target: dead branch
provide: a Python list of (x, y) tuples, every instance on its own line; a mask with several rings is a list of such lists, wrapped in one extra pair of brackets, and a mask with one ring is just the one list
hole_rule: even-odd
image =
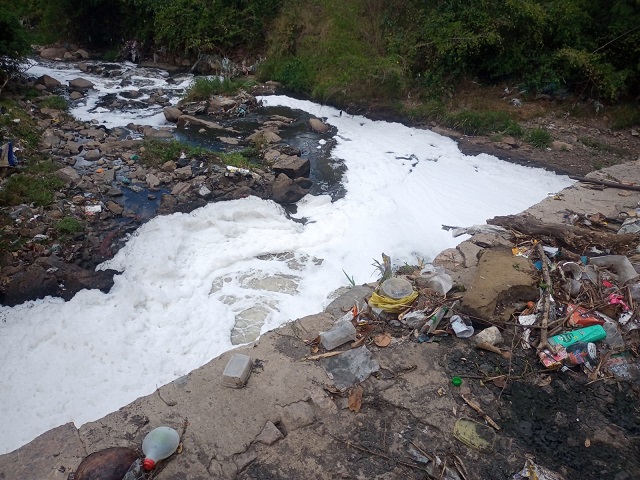
[(588, 183), (605, 186), (613, 188), (636, 191), (640, 191), (640, 185), (632, 185), (609, 181), (596, 179), (592, 178), (577, 176), (569, 176), (569, 178), (579, 181), (579, 182)]

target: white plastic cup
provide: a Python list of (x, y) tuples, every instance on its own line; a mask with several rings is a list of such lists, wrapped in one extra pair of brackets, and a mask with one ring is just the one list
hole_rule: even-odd
[(474, 333), (474, 329), (472, 325), (467, 325), (463, 319), (459, 315), (455, 315), (451, 317), (450, 324), (455, 334), (459, 338), (467, 338), (471, 337)]

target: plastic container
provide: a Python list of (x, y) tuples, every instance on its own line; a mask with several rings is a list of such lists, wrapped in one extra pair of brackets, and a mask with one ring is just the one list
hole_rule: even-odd
[(463, 318), (458, 315), (451, 316), (451, 327), (458, 338), (469, 338), (474, 334), (474, 330), (473, 326), (469, 325), (465, 322)]
[(596, 342), (606, 338), (607, 334), (604, 328), (600, 325), (593, 325), (588, 327), (583, 328), (563, 333), (549, 338), (548, 340), (550, 345), (561, 345), (565, 347), (568, 347), (578, 342)]
[(176, 450), (180, 441), (179, 433), (171, 427), (162, 426), (154, 429), (147, 434), (142, 443), (142, 449), (145, 455), (143, 466), (144, 470), (150, 470), (154, 468), (157, 462), (171, 456)]
[(356, 335), (357, 333), (355, 328), (351, 321), (341, 320), (330, 330), (320, 334), (321, 343), (326, 350), (331, 350), (347, 342), (356, 340)]
[(223, 372), (222, 385), (233, 388), (242, 388), (246, 383), (251, 372), (252, 362), (249, 356), (241, 354), (233, 354), (233, 355), (228, 362)]

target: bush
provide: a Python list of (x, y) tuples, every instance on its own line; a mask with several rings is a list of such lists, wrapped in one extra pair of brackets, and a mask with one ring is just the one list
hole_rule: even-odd
[(40, 108), (47, 108), (61, 110), (66, 111), (69, 106), (67, 101), (62, 97), (56, 95), (52, 95), (44, 98), (39, 102)]
[(527, 142), (536, 148), (540, 148), (540, 149), (549, 147), (552, 143), (553, 140), (551, 135), (546, 128), (536, 128), (527, 132), (525, 139)]
[(488, 110), (482, 111), (475, 111), (465, 110), (446, 117), (445, 122), (450, 126), (459, 130), (468, 135), (487, 135), (493, 133), (505, 134), (518, 137), (523, 134), (522, 128), (515, 120), (511, 119), (507, 112), (495, 111)]
[(84, 224), (79, 220), (73, 217), (65, 217), (58, 222), (55, 227), (57, 231), (61, 234), (72, 235), (81, 232), (84, 228)]

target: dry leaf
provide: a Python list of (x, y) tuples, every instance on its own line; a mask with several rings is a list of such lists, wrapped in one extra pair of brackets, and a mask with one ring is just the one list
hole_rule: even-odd
[(318, 353), (319, 349), (320, 348), (316, 345), (313, 345), (311, 349), (311, 353), (314, 354)]
[(348, 405), (349, 410), (356, 413), (360, 411), (362, 404), (362, 399), (364, 390), (362, 386), (358, 385), (350, 390), (349, 394)]
[(437, 392), (439, 396), (444, 396), (446, 394), (446, 390), (442, 387), (440, 387), (437, 391)]
[(501, 388), (505, 388), (506, 386), (506, 382), (505, 377), (499, 377), (494, 379), (493, 378), (493, 383), (496, 387)]
[(388, 333), (381, 333), (383, 334), (379, 334), (374, 337), (374, 343), (379, 347), (387, 347), (391, 342), (392, 338), (390, 334)]
[(584, 446), (587, 448), (589, 448), (591, 444), (590, 440), (591, 439), (587, 438), (584, 443)]

